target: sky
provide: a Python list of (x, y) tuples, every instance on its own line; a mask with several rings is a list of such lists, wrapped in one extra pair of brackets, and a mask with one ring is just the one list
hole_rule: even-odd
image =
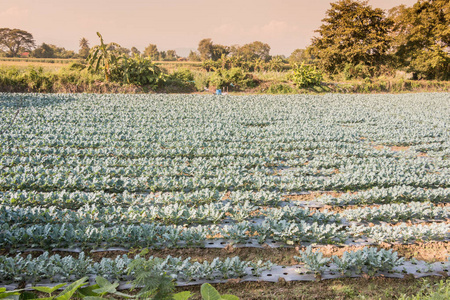
[[(70, 0), (0, 0), (0, 27), (23, 29), (33, 34), (36, 44), (47, 43), (68, 49), (78, 51), (79, 47), (79, 40), (83, 37), (87, 38), (92, 46), (99, 43), (96, 33), (98, 31), (103, 35), (105, 42), (115, 42), (128, 49), (134, 46), (141, 51), (149, 44), (156, 44), (159, 50), (175, 49), (179, 55), (186, 56), (191, 49), (196, 50), (199, 40), (210, 37), (214, 43), (226, 45), (241, 45), (255, 41), (261, 41), (271, 46), (271, 55), (290, 55), (296, 48), (304, 48), (309, 45), (313, 36), (318, 35), (313, 31), (319, 28), (332, 1), (316, 0), (147, 0)], [(387, 9), (403, 4), (411, 6), (418, 0), (368, 0), (372, 7)]]

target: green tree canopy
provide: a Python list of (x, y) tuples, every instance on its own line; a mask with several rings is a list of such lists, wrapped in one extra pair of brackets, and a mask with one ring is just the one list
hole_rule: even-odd
[(131, 53), (132, 55), (136, 55), (140, 56), (141, 53), (140, 52), (137, 48), (133, 46), (132, 48), (131, 46)]
[(118, 57), (119, 56), (121, 55), (130, 56), (131, 50), (127, 48), (123, 47), (119, 46), (121, 47), (116, 47), (115, 50), (114, 50)]
[(37, 58), (53, 58), (55, 57), (55, 53), (54, 48), (49, 45), (45, 43), (41, 43), (43, 44), (41, 45), (33, 51), (32, 55)]
[(198, 46), (198, 50), (201, 60), (204, 61), (210, 59), (214, 61), (216, 61), (220, 59), (223, 55), (227, 56), (230, 52), (230, 50), (228, 46), (226, 46), (218, 44), (213, 44), (212, 40), (209, 38), (205, 38), (200, 41)]
[(229, 47), (227, 46), (222, 45), (218, 44), (214, 44), (212, 50), (211, 59), (215, 61), (216, 61), (222, 58), (222, 56), (227, 56), (229, 53)]
[(18, 56), (21, 52), (25, 51), (29, 51), (35, 47), (35, 42), (31, 33), (23, 30), (17, 29), (4, 28), (0, 28), (0, 48), (8, 53), (9, 56), (13, 57)]
[(159, 53), (156, 45), (154, 44), (150, 44), (145, 48), (144, 52), (144, 56), (149, 57), (150, 57), (151, 60), (155, 60), (154, 61), (159, 59)]
[(389, 17), (394, 21), (393, 36), (393, 46), (398, 63), (397, 67), (405, 66), (421, 78), (438, 79), (450, 79), (450, 1), (446, 0), (420, 0), (411, 7), (399, 6), (394, 8), (389, 11)]
[(178, 59), (178, 55), (177, 55), (175, 50), (167, 50), (166, 56), (166, 60), (173, 61), (177, 60)]
[(295, 49), (291, 54), (288, 59), (289, 63), (294, 64), (299, 64), (304, 63), (309, 64), (313, 63), (313, 58), (309, 52), (305, 49)]
[(188, 60), (191, 61), (201, 61), (200, 55), (198, 53), (191, 50), (188, 56)]
[(206, 60), (211, 59), (213, 48), (213, 43), (211, 39), (209, 38), (205, 38), (200, 41), (198, 45), (198, 50), (200, 57), (202, 61)]
[(55, 45), (43, 43), (32, 52), (32, 56), (38, 58), (72, 58), (75, 56), (75, 52), (70, 50), (66, 50), (66, 49), (62, 47), (58, 47)]
[(390, 40), (389, 32), (392, 26), (392, 21), (385, 17), (384, 10), (377, 8), (372, 8), (366, 1), (350, 0), (341, 0), (331, 4), (331, 9), (327, 10), (326, 17), (322, 21), (323, 23), (317, 31), (320, 36), (313, 38), (309, 51), (317, 58), (319, 66), (328, 72), (333, 73), (341, 71), (346, 64), (357, 65), (361, 63), (373, 67), (377, 67), (386, 62), (388, 57), (388, 52), (390, 45)]
[(257, 59), (260, 59), (267, 62), (270, 58), (270, 51), (271, 47), (267, 44), (259, 41), (254, 41), (256, 42), (249, 43), (237, 48), (235, 51), (237, 56), (242, 56), (245, 60), (250, 61)]
[(83, 58), (87, 58), (89, 54), (90, 48), (89, 43), (87, 39), (83, 37), (83, 38), (80, 39), (79, 44), (80, 49), (79, 50), (79, 56)]

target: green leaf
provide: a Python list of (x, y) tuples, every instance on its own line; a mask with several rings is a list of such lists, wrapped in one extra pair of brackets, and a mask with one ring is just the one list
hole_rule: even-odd
[(38, 297), (35, 293), (29, 292), (23, 292), (22, 294), (21, 292), (19, 299), (22, 300), (30, 300), (38, 298)]
[(186, 300), (192, 297), (194, 295), (189, 291), (183, 291), (185, 292), (181, 292), (173, 295), (173, 299), (176, 300)]
[(124, 293), (119, 292), (115, 292), (114, 295), (119, 296), (123, 298), (135, 298), (135, 296), (126, 294)]
[(1, 294), (0, 297), (1, 299), (10, 300), (20, 300), (20, 295), (18, 294), (6, 294), (8, 295)]
[(111, 293), (112, 293), (116, 292), (116, 288), (120, 285), (119, 284), (118, 282), (111, 283), (106, 279), (100, 276), (97, 276), (95, 279), (97, 283), (100, 288), (93, 291), (100, 294)]
[(6, 288), (2, 288), (2, 290), (0, 290), (0, 299), (19, 299), (20, 295), (19, 291), (23, 291), (21, 290), (17, 290), (6, 292)]
[(110, 298), (104, 298), (97, 296), (87, 296), (82, 299), (89, 300), (99, 300), (112, 299)]
[(68, 283), (62, 283), (52, 287), (40, 286), (32, 287), (32, 289), (37, 290), (37, 291), (46, 293), (50, 294), (62, 287), (66, 285)]
[(228, 294), (224, 295), (223, 296), (222, 294), (221, 299), (228, 300), (238, 300), (240, 299), (236, 296)]
[(111, 285), (111, 284), (108, 280), (101, 276), (96, 276), (95, 280), (99, 287), (103, 287)]
[(60, 293), (57, 297), (54, 298), (57, 300), (69, 300), (77, 290), (77, 289), (86, 284), (87, 284), (88, 277), (84, 277), (74, 282), (65, 288), (65, 290)]
[(97, 284), (94, 285), (78, 289), (77, 291), (80, 295), (82, 299), (83, 298), (87, 296), (98, 296), (98, 294), (94, 292), (94, 290), (99, 288), (99, 285)]
[(219, 300), (221, 299), (221, 295), (219, 293), (212, 285), (208, 283), (204, 283), (201, 287), (201, 294), (203, 299), (206, 300)]

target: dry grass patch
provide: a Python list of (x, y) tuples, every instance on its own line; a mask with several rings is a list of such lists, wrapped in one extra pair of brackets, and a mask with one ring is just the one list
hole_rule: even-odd
[[(323, 192), (311, 191), (313, 192), (309, 192), (306, 194), (298, 194), (286, 195), (284, 198), (285, 201), (313, 201), (317, 198), (324, 195), (330, 195), (334, 197), (339, 197), (346, 193), (345, 192), (329, 191)], [(339, 172), (338, 169), (337, 172)]]
[(392, 146), (389, 148), (393, 151), (407, 151), (411, 148), (408, 146)]

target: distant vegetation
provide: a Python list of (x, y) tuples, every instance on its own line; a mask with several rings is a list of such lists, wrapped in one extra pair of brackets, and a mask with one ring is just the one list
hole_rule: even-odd
[[(55, 87), (56, 82), (69, 82), (78, 86), (82, 80), (84, 92), (87, 83), (96, 85), (127, 85), (123, 90), (133, 89), (144, 92), (150, 90), (173, 92), (183, 92), (202, 91), (206, 89), (225, 88), (235, 91), (270, 92), (274, 91), (296, 93), (304, 89), (310, 92), (368, 92), (418, 90), (448, 90), (448, 83), (422, 81), (426, 80), (445, 81), (450, 80), (450, 2), (446, 0), (420, 0), (411, 7), (399, 6), (387, 11), (371, 7), (367, 1), (351, 0), (339, 0), (331, 5), (310, 46), (305, 49), (296, 49), (289, 57), (269, 55), (271, 48), (268, 44), (258, 41), (242, 45), (229, 46), (216, 44), (208, 37), (199, 42), (197, 51), (191, 51), (187, 58), (179, 57), (174, 50), (160, 51), (156, 44), (149, 44), (142, 52), (135, 47), (126, 48), (114, 43), (96, 45), (92, 47), (86, 38), (80, 38), (78, 53), (46, 43), (36, 46), (32, 34), (18, 29), (0, 28), (0, 60), (14, 61), (19, 59), (35, 63), (76, 63), (78, 73), (64, 78), (74, 66), (69, 66), (63, 71), (44, 75), (45, 69), (34, 72), (45, 77), (41, 82), (52, 82), (44, 85), (26, 81), (36, 77), (31, 70), (0, 70), (0, 86), (2, 90), (36, 91), (36, 86), (42, 86), (37, 90), (50, 92), (61, 91)], [(15, 87), (7, 86), (19, 77), (21, 78)], [(183, 75), (176, 74), (182, 68)], [(101, 80), (95, 84), (91, 80)]]

